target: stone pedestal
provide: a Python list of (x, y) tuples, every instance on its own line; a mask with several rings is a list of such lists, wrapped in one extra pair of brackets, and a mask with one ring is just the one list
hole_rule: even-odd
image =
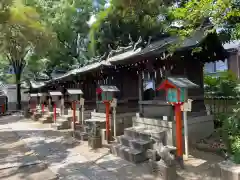
[(101, 148), (102, 146), (102, 141), (101, 136), (89, 136), (88, 139), (88, 146), (92, 148), (93, 149)]
[(221, 180), (240, 180), (240, 165), (238, 164), (236, 164), (230, 161), (223, 161), (218, 164), (219, 168), (217, 169), (219, 170), (218, 175), (219, 175)]
[(174, 165), (169, 165), (171, 166), (166, 165), (164, 162), (160, 160), (161, 161), (151, 161), (150, 163), (152, 167), (153, 172), (155, 175), (157, 179), (166, 180), (176, 180), (177, 178), (176, 167), (175, 163)]

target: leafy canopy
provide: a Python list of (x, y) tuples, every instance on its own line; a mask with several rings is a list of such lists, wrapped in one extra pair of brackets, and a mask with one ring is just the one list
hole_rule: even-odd
[(195, 31), (198, 26), (207, 18), (209, 18), (212, 24), (212, 28), (210, 28), (209, 32), (214, 32), (219, 29), (223, 41), (228, 41), (234, 39), (240, 39), (240, 0), (190, 0), (185, 3), (182, 7), (174, 8), (171, 11), (172, 18), (177, 20), (185, 27), (181, 30), (177, 32), (184, 37), (191, 35), (193, 31)]
[(26, 3), (34, 6), (41, 15), (44, 20), (48, 26), (52, 27), (53, 31), (56, 32), (57, 38), (57, 47), (55, 48), (49, 49), (46, 58), (50, 60), (47, 63), (47, 69), (49, 74), (55, 69), (64, 69), (69, 70), (73, 66), (77, 64), (81, 64), (92, 55), (87, 52), (88, 37), (89, 27), (87, 23), (92, 13), (96, 12), (99, 8), (93, 6), (92, 0), (83, 0), (79, 1), (69, 0), (26, 0)]
[(52, 38), (52, 32), (48, 31), (41, 21), (39, 15), (34, 8), (29, 6), (25, 6), (21, 1), (14, 1), (13, 4), (9, 5), (7, 12), (8, 16), (5, 21), (5, 22), (1, 24), (1, 45), (2, 53), (7, 57), (11, 64), (14, 68), (16, 74), (21, 74), (22, 71), (26, 63), (25, 58), (30, 51), (39, 53), (40, 55), (43, 51), (50, 43)]
[(90, 33), (90, 50), (97, 55), (102, 54), (109, 51), (109, 44), (114, 50), (118, 46), (126, 46), (130, 42), (129, 37), (129, 33), (132, 37), (132, 40), (136, 42), (140, 36), (146, 41), (148, 41), (148, 37), (156, 35), (163, 33), (166, 26), (169, 26), (168, 19), (169, 16), (168, 11), (168, 7), (173, 1), (149, 0), (112, 0), (110, 6), (106, 9), (100, 12), (96, 16), (96, 22), (91, 26)]

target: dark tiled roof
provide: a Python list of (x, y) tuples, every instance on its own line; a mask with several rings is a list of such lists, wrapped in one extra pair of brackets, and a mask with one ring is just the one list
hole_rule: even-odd
[(63, 94), (59, 91), (51, 91), (48, 93), (52, 96), (61, 96)]
[(102, 85), (104, 86), (100, 86), (100, 89), (104, 92), (118, 92), (119, 90), (116, 86), (112, 86)]
[(176, 86), (182, 88), (196, 88), (199, 86), (197, 85), (196, 84), (192, 82), (188, 79), (184, 77), (170, 77), (168, 78), (167, 79), (167, 80)]
[(82, 90), (80, 89), (67, 89), (68, 94), (74, 95), (78, 94), (76, 95), (80, 94), (83, 94)]

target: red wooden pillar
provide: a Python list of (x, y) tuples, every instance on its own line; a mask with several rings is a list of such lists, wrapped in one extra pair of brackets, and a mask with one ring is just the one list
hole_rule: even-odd
[(106, 136), (107, 142), (109, 142), (110, 132), (109, 123), (110, 125), (109, 121), (111, 120), (109, 120), (110, 102), (108, 101), (103, 102), (105, 103), (106, 109)]
[(45, 109), (44, 103), (42, 103), (42, 113), (44, 113), (44, 107)]
[(5, 111), (5, 105), (3, 103), (2, 108), (2, 112), (4, 115)]
[(178, 158), (181, 158), (182, 160), (183, 153), (182, 138), (182, 124), (181, 109), (181, 103), (176, 103), (175, 106), (175, 110), (176, 126), (176, 140), (177, 150), (177, 154)]

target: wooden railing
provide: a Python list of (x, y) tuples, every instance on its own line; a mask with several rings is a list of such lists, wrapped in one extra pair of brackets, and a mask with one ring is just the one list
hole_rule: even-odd
[(205, 97), (204, 101), (206, 108), (206, 109), (210, 114), (217, 115), (221, 113), (226, 113), (230, 112), (235, 108), (239, 106), (240, 108), (240, 103), (238, 106), (237, 103), (240, 102), (240, 97), (226, 97), (220, 96), (222, 97), (216, 96), (207, 96), (209, 97)]

